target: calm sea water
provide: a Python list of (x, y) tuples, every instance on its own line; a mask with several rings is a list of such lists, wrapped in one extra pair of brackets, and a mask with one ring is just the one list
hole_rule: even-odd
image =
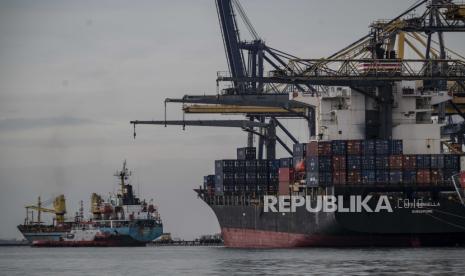
[(392, 275), (465, 275), (465, 248), (431, 248), (399, 249), (337, 249), (317, 248), (285, 250), (281, 249), (269, 250), (247, 250), (231, 249), (220, 247), (156, 247), (134, 248), (40, 248), (18, 247), (0, 247), (0, 275), (145, 275), (306, 275)]

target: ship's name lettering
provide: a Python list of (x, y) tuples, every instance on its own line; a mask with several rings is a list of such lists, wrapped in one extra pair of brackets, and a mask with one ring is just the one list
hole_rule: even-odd
[[(338, 196), (328, 195), (314, 197), (308, 196), (264, 196), (264, 212), (271, 212), (290, 213), (295, 212), (299, 208), (304, 208), (309, 212), (353, 212), (357, 213), (364, 212), (393, 212), (390, 201), (387, 196), (381, 195), (377, 199), (372, 197), (374, 196), (368, 195), (363, 197), (359, 195), (355, 196), (351, 196), (348, 198), (341, 195)], [(376, 205), (370, 203), (375, 201), (377, 200)]]

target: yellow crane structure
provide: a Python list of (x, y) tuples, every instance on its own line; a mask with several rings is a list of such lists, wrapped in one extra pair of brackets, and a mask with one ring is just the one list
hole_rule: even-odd
[(289, 110), (282, 108), (276, 107), (254, 106), (246, 106), (226, 105), (216, 104), (218, 105), (196, 104), (191, 104), (189, 105), (184, 105), (182, 110), (186, 113), (197, 114), (271, 114), (290, 114), (291, 112), (296, 113), (305, 113), (305, 108), (293, 108)]
[[(59, 195), (53, 199), (53, 209), (45, 208), (40, 196), (38, 198), (37, 205), (31, 205), (25, 206), (27, 214), (29, 214), (29, 210), (33, 210), (37, 211), (37, 220), (35, 223), (40, 224), (42, 223), (41, 218), (41, 214), (42, 212), (55, 214), (55, 219), (57, 223), (63, 223), (64, 221), (64, 216), (66, 213), (66, 203), (64, 195)], [(32, 218), (32, 220), (33, 224), (34, 222)]]
[(100, 219), (101, 217), (101, 210), (100, 208), (103, 201), (101, 196), (95, 193), (92, 193), (91, 200), (91, 211), (94, 217), (94, 219)]

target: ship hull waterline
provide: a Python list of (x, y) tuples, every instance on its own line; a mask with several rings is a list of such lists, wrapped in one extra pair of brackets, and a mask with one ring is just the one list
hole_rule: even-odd
[(465, 246), (465, 209), (460, 203), (442, 200), (437, 207), (416, 209), (412, 208), (394, 208), (392, 213), (371, 213), (309, 212), (303, 208), (297, 209), (295, 213), (265, 213), (263, 207), (253, 206), (209, 205), (217, 216), (223, 236), (225, 246), (236, 248), (281, 248), (304, 247), (369, 247), (373, 246), (386, 247), (455, 246)]

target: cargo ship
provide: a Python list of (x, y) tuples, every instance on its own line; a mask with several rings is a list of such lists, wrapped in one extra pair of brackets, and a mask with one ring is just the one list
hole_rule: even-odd
[[(70, 246), (74, 247), (83, 246), (144, 246), (149, 242), (159, 237), (163, 232), (163, 225), (156, 206), (151, 202), (147, 203), (145, 200), (141, 200), (134, 194), (133, 187), (128, 181), (131, 174), (126, 167), (125, 161), (122, 170), (115, 174), (119, 181), (120, 190), (115, 194), (111, 195), (105, 201), (100, 195), (93, 193), (91, 199), (91, 209), (92, 217), (88, 219), (84, 218), (82, 205), (79, 213), (71, 220), (65, 220), (66, 209), (64, 196), (61, 195), (54, 200), (54, 209), (45, 209), (40, 199), (37, 206), (26, 206), (27, 216), (24, 224), (17, 227), (32, 246), (53, 247)], [(51, 225), (44, 225), (40, 218), (40, 212), (54, 213), (56, 217)], [(29, 208), (38, 211), (37, 221), (29, 217)]]
[[(24, 221), (24, 224), (18, 225), (18, 229), (23, 235), (26, 240), (31, 243), (37, 240), (58, 240), (65, 234), (70, 231), (73, 222), (69, 221), (65, 221), (66, 207), (65, 199), (64, 195), (60, 195), (52, 200), (47, 200), (46, 202), (42, 202), (41, 197), (38, 197), (37, 205), (30, 205), (25, 207), (26, 211), (26, 217)], [(52, 224), (47, 225), (42, 222), (42, 213), (50, 213), (55, 214)], [(46, 208), (43, 206), (48, 204), (47, 201), (53, 201), (53, 209)], [(36, 220), (34, 217), (34, 211), (36, 211)]]
[[(448, 246), (465, 245), (465, 208), (463, 198), (465, 186), (464, 169), (464, 158), (461, 154), (445, 151), (440, 135), (441, 125), (432, 120), (430, 102), (437, 100), (438, 92), (419, 91), (414, 82), (399, 82), (394, 99), (398, 106), (393, 109), (393, 139), (365, 139), (365, 99), (345, 88), (336, 89), (334, 93), (318, 98), (320, 139), (313, 139), (306, 143), (293, 144), (293, 157), (270, 160), (257, 160), (255, 147), (238, 148), (237, 159), (219, 160), (215, 161), (215, 175), (204, 176), (204, 185), (195, 191), (212, 208), (218, 219), (226, 246), (251, 248), (272, 247), (329, 246)], [(322, 210), (310, 212), (302, 203), (292, 201), (292, 196), (305, 198), (314, 209), (320, 196), (333, 196), (343, 202), (336, 211), (326, 212)], [(352, 204), (350, 196), (371, 197), (368, 210), (347, 210)], [(265, 210), (266, 201), (273, 196), (280, 198), (290, 207), (272, 212)], [(378, 199), (384, 196), (391, 211), (374, 212)], [(294, 92), (289, 97), (303, 101), (312, 97)], [(407, 120), (403, 115), (413, 111), (413, 116)], [(342, 103), (343, 108), (334, 109), (335, 103)], [(421, 107), (417, 104), (419, 100), (423, 101)], [(292, 204), (297, 205), (292, 212)]]
[[(215, 160), (214, 174), (207, 175), (195, 193), (214, 211), (220, 226), (225, 246), (252, 248), (320, 246), (446, 246), (465, 245), (465, 160), (463, 154), (465, 139), (465, 61), (462, 55), (445, 47), (443, 32), (463, 32), (465, 24), (465, 5), (453, 1), (421, 0), (391, 20), (379, 20), (372, 23), (368, 34), (325, 58), (302, 58), (268, 46), (258, 35), (238, 0), (215, 0), (228, 64), (229, 72), (219, 72), (216, 79), (218, 92), (213, 95), (186, 95), (180, 99), (166, 98), (165, 103), (183, 103), (182, 112), (197, 114), (245, 115), (243, 120), (187, 120), (171, 121), (166, 119), (158, 121), (130, 121), (135, 126), (141, 124), (220, 127), (239, 128), (247, 133), (247, 146), (237, 149), (237, 159)], [(309, 137), (299, 141), (280, 119), (303, 119)], [(252, 39), (244, 41), (239, 35), (235, 14), (240, 16)], [(277, 143), (292, 157), (276, 158)], [(293, 142), (290, 148), (280, 135)]]

